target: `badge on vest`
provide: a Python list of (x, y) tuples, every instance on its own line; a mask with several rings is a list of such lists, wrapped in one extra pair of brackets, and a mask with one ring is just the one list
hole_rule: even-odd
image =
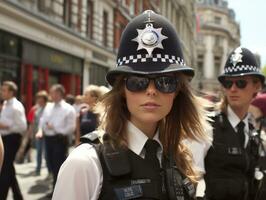
[(139, 185), (134, 185), (132, 186), (120, 188), (116, 188), (114, 189), (117, 197), (118, 199), (119, 200), (126, 200), (138, 198), (142, 196), (143, 196), (143, 192), (141, 186)]
[(237, 147), (228, 147), (227, 151), (228, 149), (228, 154), (233, 155), (242, 155), (242, 149)]

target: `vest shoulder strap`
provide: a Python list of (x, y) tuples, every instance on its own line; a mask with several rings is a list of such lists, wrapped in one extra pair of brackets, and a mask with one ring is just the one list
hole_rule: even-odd
[(100, 142), (99, 135), (97, 131), (93, 131), (93, 132), (88, 133), (84, 135), (81, 137), (80, 138), (81, 143), (88, 143), (93, 145), (95, 144), (99, 144)]

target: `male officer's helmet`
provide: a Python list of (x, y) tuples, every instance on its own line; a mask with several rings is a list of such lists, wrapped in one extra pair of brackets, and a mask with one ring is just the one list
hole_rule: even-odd
[(190, 67), (186, 66), (178, 37), (174, 28), (168, 20), (162, 16), (157, 14), (150, 10), (146, 10), (140, 15), (134, 18), (126, 27), (122, 35), (118, 52), (116, 68), (108, 72), (106, 76), (106, 79), (111, 86), (114, 83), (116, 76), (120, 74), (142, 74), (140, 75), (158, 74), (170, 72), (182, 72), (192, 77), (194, 76), (194, 70)]
[(223, 74), (221, 74), (218, 78), (218, 79), (221, 83), (223, 81), (225, 77), (232, 77), (250, 75), (257, 76), (261, 81), (263, 85), (265, 79), (264, 75), (260, 73), (260, 68), (257, 63), (256, 59), (252, 52), (246, 48), (241, 47), (237, 47), (239, 48), (234, 49), (229, 55), (225, 65)]

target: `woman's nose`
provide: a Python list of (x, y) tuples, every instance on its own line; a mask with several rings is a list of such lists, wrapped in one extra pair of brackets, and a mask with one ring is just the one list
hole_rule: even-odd
[(158, 91), (157, 90), (156, 88), (153, 80), (151, 80), (146, 90), (146, 92), (148, 95), (152, 95), (152, 96), (156, 95)]

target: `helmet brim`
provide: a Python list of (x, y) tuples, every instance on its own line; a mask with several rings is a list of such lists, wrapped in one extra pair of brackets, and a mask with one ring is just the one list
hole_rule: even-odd
[(176, 72), (181, 72), (190, 77), (191, 77), (191, 80), (194, 76), (194, 69), (190, 68), (192, 67), (178, 65), (174, 64), (172, 64), (167, 67), (163, 66), (152, 67), (150, 71), (145, 68), (145, 70), (141, 71), (140, 72), (139, 67), (137, 71), (134, 66), (130, 66), (126, 65), (120, 66), (108, 72), (106, 76), (106, 80), (112, 87), (117, 77), (117, 76), (122, 74), (126, 75), (127, 74), (134, 74), (145, 75), (162, 74)]
[(253, 76), (257, 76), (260, 80), (263, 85), (265, 80), (265, 79), (264, 75), (263, 75), (259, 73), (253, 72), (244, 72), (246, 73), (234, 74), (223, 74), (219, 76), (218, 75), (218, 79), (220, 83), (227, 77), (238, 77), (251, 75)]

